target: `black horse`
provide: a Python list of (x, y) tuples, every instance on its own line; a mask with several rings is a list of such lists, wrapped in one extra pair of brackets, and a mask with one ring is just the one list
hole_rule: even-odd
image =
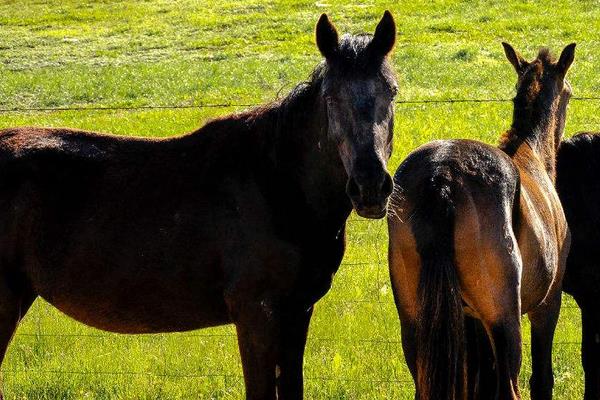
[(582, 316), (582, 361), (585, 374), (585, 400), (600, 400), (600, 310), (598, 303), (600, 295), (600, 134), (581, 133), (563, 142), (559, 148), (557, 163), (557, 188), (572, 235), (571, 249), (567, 261), (567, 266), (562, 289), (574, 297), (581, 310)]
[(319, 20), (316, 31), (317, 44), (326, 60), (315, 69), (309, 82), (298, 85), (286, 98), (260, 108), (212, 121), (193, 133), (165, 140), (118, 137), (68, 129), (38, 128), (17, 128), (0, 131), (0, 354), (2, 359), (13, 333), (37, 295), (78, 321), (112, 332), (133, 333), (182, 331), (231, 323), (236, 324), (248, 399), (300, 399), (303, 392), (302, 362), (313, 305), (327, 292), (344, 253), (346, 221), (353, 207), (363, 218), (383, 218), (393, 183), (385, 167), (391, 152), (396, 82), (386, 57), (394, 45), (396, 30), (391, 14), (386, 12), (373, 35), (348, 35), (340, 38), (325, 14)]

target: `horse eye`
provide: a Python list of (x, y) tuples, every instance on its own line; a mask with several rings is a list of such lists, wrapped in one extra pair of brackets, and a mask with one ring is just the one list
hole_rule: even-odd
[(394, 98), (398, 93), (398, 88), (397, 86), (393, 86), (391, 89), (392, 95)]

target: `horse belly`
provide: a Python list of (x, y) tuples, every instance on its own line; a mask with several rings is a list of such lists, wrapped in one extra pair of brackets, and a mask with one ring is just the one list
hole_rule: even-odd
[(37, 293), (48, 302), (67, 315), (82, 323), (103, 330), (124, 333), (151, 333), (184, 331), (225, 324), (230, 322), (223, 297), (222, 286), (218, 279), (211, 279), (203, 274), (199, 276), (156, 272), (152, 277), (143, 277), (110, 273), (104, 276), (86, 277), (83, 270), (77, 274), (60, 274), (34, 283)]
[(522, 314), (527, 313), (545, 300), (559, 271), (558, 266), (558, 255), (555, 248), (550, 245), (548, 235), (538, 232), (532, 227), (525, 226), (522, 230), (519, 240), (519, 246), (523, 262), (522, 263), (523, 267), (521, 283), (521, 294)]
[(206, 299), (202, 304), (179, 301), (167, 301), (159, 306), (150, 303), (146, 304), (136, 301), (137, 304), (117, 303), (102, 299), (84, 298), (74, 299), (70, 297), (53, 296), (49, 298), (43, 295), (40, 296), (65, 314), (78, 321), (95, 328), (113, 332), (134, 334), (139, 333), (153, 333), (185, 331), (226, 324), (230, 322), (224, 302), (220, 299)]

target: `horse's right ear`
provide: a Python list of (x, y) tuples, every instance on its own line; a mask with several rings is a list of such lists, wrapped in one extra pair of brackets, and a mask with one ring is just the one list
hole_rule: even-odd
[(515, 69), (518, 74), (522, 73), (528, 65), (527, 61), (509, 44), (505, 42), (502, 42), (505, 54), (507, 58), (511, 63)]
[(322, 14), (317, 24), (316, 29), (316, 39), (317, 45), (322, 55), (327, 59), (331, 59), (336, 52), (338, 48), (338, 34), (336, 29), (329, 19), (326, 14)]

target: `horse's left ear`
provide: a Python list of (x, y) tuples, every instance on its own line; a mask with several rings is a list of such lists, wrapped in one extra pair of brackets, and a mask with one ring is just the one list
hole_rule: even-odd
[(509, 61), (513, 66), (518, 75), (522, 74), (529, 64), (511, 45), (505, 42), (501, 42), (506, 56)]
[(557, 67), (562, 74), (562, 75), (566, 75), (566, 73), (570, 67), (574, 60), (575, 51), (576, 43), (571, 43), (564, 48), (561, 54), (558, 62)]
[(370, 46), (373, 52), (381, 57), (386, 56), (391, 51), (394, 46), (396, 38), (396, 25), (392, 15), (387, 9), (377, 26), (372, 40)]

